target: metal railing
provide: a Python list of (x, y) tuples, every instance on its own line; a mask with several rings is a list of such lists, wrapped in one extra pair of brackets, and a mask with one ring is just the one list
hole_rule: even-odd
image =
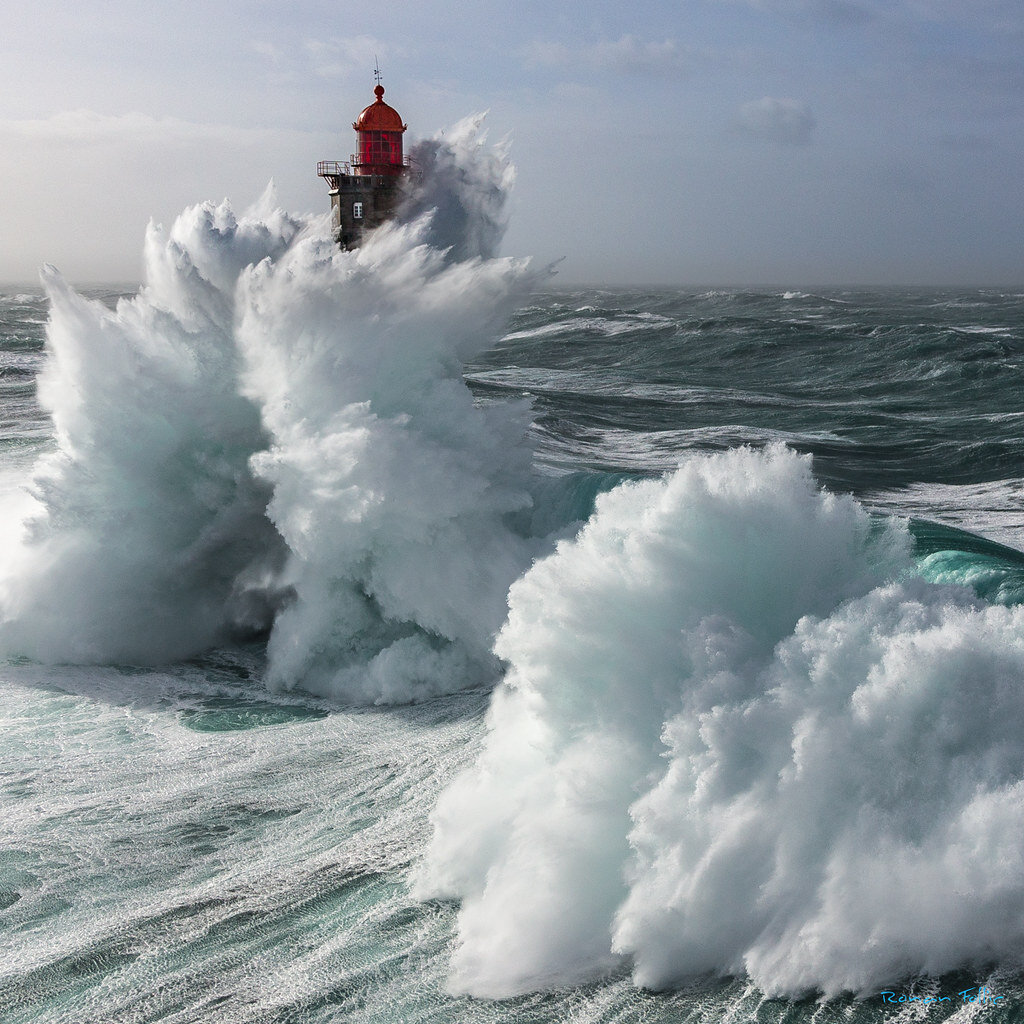
[[(349, 163), (354, 167), (361, 166), (395, 166), (394, 162), (386, 159), (374, 160), (371, 159), (365, 160), (358, 159), (355, 155), (351, 155)], [(411, 166), (411, 157), (407, 155), (402, 156), (401, 166), (407, 167)]]
[[(355, 155), (351, 155), (349, 160), (344, 162), (338, 161), (319, 161), (317, 165), (317, 176), (336, 176), (344, 174), (351, 175), (354, 168), (370, 166), (395, 166), (389, 162), (385, 161), (358, 160)], [(410, 156), (403, 154), (402, 167), (413, 167), (412, 161)]]
[(317, 165), (317, 172), (318, 176), (337, 176), (343, 174), (351, 174), (352, 171), (350, 162), (328, 161), (319, 161)]

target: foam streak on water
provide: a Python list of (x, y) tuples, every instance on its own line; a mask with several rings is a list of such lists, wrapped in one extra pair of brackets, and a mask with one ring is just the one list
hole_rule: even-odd
[(217, 666), (143, 676), (147, 693), (138, 695), (139, 677), (108, 671), (10, 669), (1, 690), (5, 733), (17, 732), (17, 744), (7, 744), (2, 779), (10, 804), (0, 862), (0, 900), (5, 930), (14, 937), (0, 973), (6, 1020), (80, 1024), (130, 1020), (221, 1021), (388, 1019), (362, 1013), (369, 978), (379, 997), (416, 1002), (397, 963), (435, 945), (444, 923), (417, 912), (400, 880), (420, 844), (436, 778), (463, 761), (471, 739), (475, 695), (450, 708), (440, 703), (398, 716), (332, 712), (307, 702), (267, 704), (248, 697), (238, 682), (211, 684)]

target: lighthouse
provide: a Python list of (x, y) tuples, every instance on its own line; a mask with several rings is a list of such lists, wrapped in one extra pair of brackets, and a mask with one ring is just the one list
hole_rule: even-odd
[(353, 125), (357, 139), (357, 150), (347, 162), (323, 161), (318, 162), (317, 174), (327, 181), (331, 198), (334, 238), (345, 250), (359, 247), (365, 233), (392, 217), (402, 194), (402, 187), (409, 168), (409, 160), (403, 153), (403, 135), (407, 128), (398, 112), (383, 100), (385, 90), (380, 83), (380, 71), (375, 69), (377, 84), (374, 90), (376, 99), (360, 113)]

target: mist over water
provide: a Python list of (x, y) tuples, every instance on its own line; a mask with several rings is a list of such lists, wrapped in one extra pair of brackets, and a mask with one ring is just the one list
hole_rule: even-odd
[[(953, 526), (977, 527), (1012, 546), (1020, 531), (1014, 413), (1022, 338), (985, 318), (1017, 316), (1014, 297), (980, 301), (967, 327), (947, 328), (953, 306), (929, 298), (734, 294), (535, 296), (549, 272), (497, 254), (512, 174), (504, 149), (482, 146), (478, 118), (418, 147), (423, 180), (398, 219), (346, 253), (329, 241), (326, 219), (281, 212), (270, 191), (248, 211), (205, 203), (146, 233), (144, 287), (112, 304), (81, 296), (50, 267), (43, 274), (50, 310), (38, 395), (54, 436), (44, 441), (19, 377), (24, 314), (3, 323), (12, 377), (0, 377), (7, 453), (37, 450), (29, 497), (15, 494), (25, 457), (11, 457), (1, 504), (8, 537), (0, 583), (3, 712), (12, 766), (0, 772), (11, 843), (0, 855), (0, 922), (20, 943), (0, 985), (19, 1021), (62, 1021), (70, 991), (80, 1020), (822, 1020), (877, 1020), (881, 987), (920, 992), (993, 983), (1018, 1007), (1024, 938), (1024, 611), (1024, 555)], [(937, 1019), (974, 1019), (981, 1010), (946, 1005)], [(905, 398), (883, 373), (921, 389)], [(984, 1011), (1009, 1021), (1010, 1001)], [(944, 522), (906, 521), (906, 508)]]

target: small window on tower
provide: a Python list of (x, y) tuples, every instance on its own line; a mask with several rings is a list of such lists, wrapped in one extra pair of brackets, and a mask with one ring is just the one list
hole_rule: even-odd
[(353, 205), (353, 219), (361, 219), (363, 216), (363, 202), (355, 202)]

